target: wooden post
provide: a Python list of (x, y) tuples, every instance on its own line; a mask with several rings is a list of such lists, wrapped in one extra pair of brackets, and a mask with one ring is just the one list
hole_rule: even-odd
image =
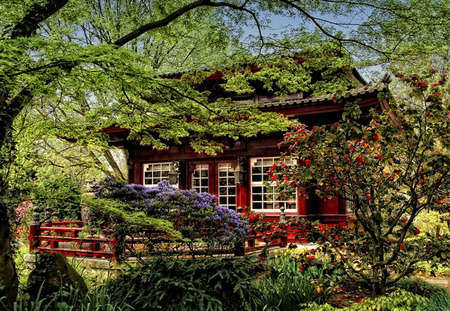
[(112, 249), (113, 255), (113, 260), (116, 262), (119, 256), (119, 243), (117, 237), (114, 236), (111, 242), (110, 243)]
[(32, 209), (34, 210), (32, 217), (32, 222), (30, 226), (29, 237), (29, 251), (32, 252), (36, 250), (39, 245), (40, 224), (40, 214), (37, 208), (36, 207)]

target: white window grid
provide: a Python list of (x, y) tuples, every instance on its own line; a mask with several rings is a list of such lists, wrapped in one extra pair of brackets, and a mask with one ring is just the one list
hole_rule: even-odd
[(208, 192), (209, 194), (209, 165), (207, 164), (197, 164), (192, 174), (192, 189), (198, 190), (196, 191), (198, 192)]
[(144, 173), (143, 184), (144, 186), (153, 187), (157, 186), (158, 183), (164, 180), (169, 180), (169, 173), (171, 165), (171, 163), (169, 162), (163, 162), (161, 163), (152, 163), (144, 164)]
[[(251, 173), (250, 177), (251, 183), (251, 205), (253, 210), (267, 212), (279, 212), (281, 207), (284, 207), (286, 212), (293, 212), (297, 211), (297, 193), (296, 193), (286, 200), (277, 200), (275, 194), (276, 183), (274, 182), (268, 185), (266, 184), (271, 180), (267, 173), (268, 173), (273, 164), (281, 163), (279, 157), (266, 157), (264, 158), (255, 158), (251, 159)], [(297, 161), (287, 159), (283, 162), (290, 166), (295, 165)]]
[(234, 170), (231, 163), (220, 163), (218, 166), (218, 191), (219, 205), (222, 206), (227, 207), (231, 209), (236, 209), (236, 188), (234, 176)]

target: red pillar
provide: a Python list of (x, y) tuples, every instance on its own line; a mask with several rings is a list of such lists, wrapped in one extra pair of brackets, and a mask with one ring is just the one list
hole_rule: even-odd
[(298, 200), (298, 216), (306, 216), (307, 214), (307, 208), (306, 199), (299, 197)]
[(237, 207), (247, 207), (249, 206), (247, 198), (248, 198), (248, 190), (245, 184), (242, 184), (240, 183), (236, 185), (236, 199)]
[(30, 226), (29, 235), (29, 251), (32, 252), (36, 250), (39, 245), (40, 224), (40, 214), (36, 208), (34, 208), (33, 216), (33, 220)]

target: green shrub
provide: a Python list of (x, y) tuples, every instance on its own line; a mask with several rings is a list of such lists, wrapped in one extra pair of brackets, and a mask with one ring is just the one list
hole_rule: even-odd
[(42, 185), (33, 189), (34, 200), (33, 201), (34, 205), (38, 207), (43, 211), (46, 206), (50, 208), (52, 213), (51, 216), (59, 220), (81, 220), (81, 190), (79, 185), (71, 179), (64, 177), (51, 177), (42, 184)]
[(249, 290), (249, 270), (250, 262), (248, 258), (234, 260), (222, 258), (181, 259), (169, 258), (148, 262), (146, 266), (131, 268), (122, 275), (107, 284), (108, 291), (115, 302), (123, 301), (132, 306), (137, 310), (165, 310), (169, 311), (188, 310), (246, 310), (248, 303), (248, 299), (251, 294)]
[(338, 286), (344, 272), (337, 264), (331, 264), (329, 258), (322, 255), (317, 251), (311, 251), (304, 249), (290, 249), (292, 250), (275, 251), (272, 259), (267, 260), (267, 264), (273, 267), (273, 272), (270, 277), (254, 281), (253, 286), (256, 293), (252, 298), (253, 310), (293, 310), (298, 309), (300, 305), (311, 302), (324, 303), (329, 294)]
[[(344, 309), (350, 311), (374, 311), (372, 310), (381, 311), (409, 311), (416, 310), (427, 304), (428, 299), (422, 296), (414, 294), (402, 289), (398, 289), (388, 294), (374, 298), (367, 298)], [(315, 303), (311, 303), (303, 306), (303, 311), (337, 311), (342, 309), (333, 307), (329, 305), (320, 306)]]
[(284, 276), (257, 279), (253, 284), (253, 289), (254, 293), (251, 298), (252, 306), (252, 310), (271, 310), (284, 311), (297, 310), (301, 304), (314, 301), (320, 301), (322, 297), (315, 292), (315, 288), (307, 279), (296, 276), (292, 276), (282, 275)]
[(345, 272), (342, 263), (337, 261), (327, 254), (323, 253), (321, 249), (308, 250), (303, 248), (298, 249), (291, 249), (275, 252), (275, 258), (268, 260), (269, 264), (273, 266), (274, 271), (276, 275), (284, 275), (297, 276), (308, 280), (315, 288), (319, 294), (330, 294), (334, 289), (338, 289), (340, 284), (345, 276)]
[(428, 298), (432, 296), (435, 292), (446, 291), (440, 287), (431, 284), (423, 280), (417, 279), (412, 280), (410, 279), (402, 279), (397, 282), (396, 285), (397, 288), (400, 288), (412, 293), (420, 295)]

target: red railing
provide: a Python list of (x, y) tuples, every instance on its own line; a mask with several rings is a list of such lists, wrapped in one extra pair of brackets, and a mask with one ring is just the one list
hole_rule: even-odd
[[(31, 252), (56, 252), (65, 254), (67, 256), (75, 256), (105, 258), (117, 258), (119, 244), (112, 231), (107, 229), (97, 230), (84, 228), (83, 222), (79, 221), (69, 221), (47, 222), (41, 223), (35, 220), (30, 227), (29, 243)], [(241, 245), (236, 245), (235, 249), (227, 250), (217, 250), (217, 254), (222, 253), (241, 255), (263, 249), (263, 248), (282, 247), (286, 245), (286, 239), (281, 237), (277, 241), (265, 244), (264, 239), (265, 234), (257, 232), (256, 234), (246, 237)], [(130, 237), (125, 240), (126, 248), (130, 249), (142, 247), (145, 238), (139, 237)], [(172, 241), (159, 234), (154, 234), (152, 238), (160, 242), (167, 242)], [(192, 253), (196, 253), (196, 250), (187, 250)]]

